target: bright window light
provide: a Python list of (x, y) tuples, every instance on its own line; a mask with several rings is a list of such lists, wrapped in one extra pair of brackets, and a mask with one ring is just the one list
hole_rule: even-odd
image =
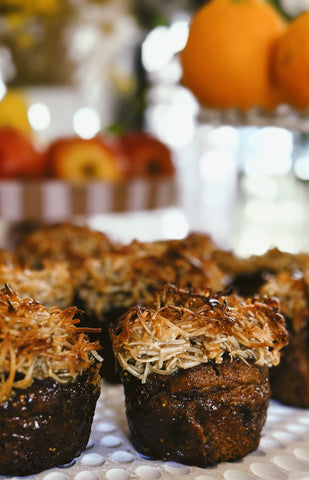
[(77, 111), (74, 115), (73, 120), (73, 124), (74, 130), (81, 138), (88, 139), (93, 137), (100, 131), (101, 127), (100, 117), (98, 113), (92, 108), (88, 107), (83, 107)]
[(288, 173), (292, 166), (293, 134), (286, 129), (275, 127), (268, 127), (259, 129), (248, 136), (246, 157), (244, 167), (245, 173), (250, 174), (260, 173), (266, 175), (282, 175)]
[(188, 223), (184, 215), (181, 211), (176, 210), (172, 210), (163, 215), (161, 222), (162, 222), (162, 231), (164, 238), (169, 239), (180, 239), (185, 237), (189, 232), (189, 228)]
[(246, 257), (252, 254), (261, 255), (267, 251), (273, 244), (273, 239), (270, 233), (266, 230), (261, 230), (260, 225), (248, 227), (241, 237), (238, 241), (235, 247), (235, 253), (240, 256)]
[(297, 200), (289, 200), (277, 202), (273, 202), (254, 200), (250, 200), (245, 207), (245, 217), (247, 222), (258, 222), (261, 224), (275, 225), (296, 226), (299, 222), (303, 221), (303, 211), (301, 206)]
[(78, 59), (82, 56), (86, 55), (94, 48), (97, 41), (98, 35), (97, 29), (93, 28), (93, 26), (86, 26), (77, 31), (77, 32), (73, 39), (74, 40), (73, 45), (71, 45), (72, 54), (73, 58)]
[(7, 92), (7, 88), (5, 84), (1, 78), (1, 75), (0, 77), (0, 101), (1, 101)]
[(200, 163), (199, 167), (202, 180), (205, 182), (211, 182), (222, 183), (222, 179), (231, 178), (235, 171), (235, 161), (234, 157), (227, 152), (212, 149), (207, 151), (203, 153), (200, 159)]
[(157, 132), (162, 139), (164, 141), (174, 148), (182, 147), (190, 143), (194, 138), (196, 131), (196, 124), (195, 119), (198, 106), (193, 96), (185, 89), (180, 87), (173, 93), (168, 102), (157, 102), (157, 104), (148, 108), (146, 113), (148, 125), (151, 125), (152, 129)]
[(191, 142), (195, 134), (195, 124), (192, 116), (184, 114), (184, 112), (174, 108), (163, 105), (159, 105), (148, 110), (148, 115), (147, 115), (149, 123), (158, 134), (163, 141), (175, 148), (179, 148), (184, 146)]
[(185, 46), (188, 38), (189, 28), (188, 21), (182, 20), (178, 20), (173, 23), (170, 27), (170, 37), (171, 47), (174, 53), (180, 52)]
[(46, 104), (38, 102), (31, 105), (28, 110), (28, 117), (30, 124), (32, 128), (38, 131), (42, 131), (46, 130), (49, 126), (51, 121), (51, 116), (50, 111)]
[(308, 181), (309, 179), (309, 152), (307, 155), (297, 158), (294, 165), (294, 172), (297, 178), (304, 181)]
[(237, 154), (239, 147), (239, 135), (237, 129), (233, 127), (227, 126), (224, 126), (216, 128), (209, 129), (206, 131), (201, 127), (198, 134), (200, 143), (207, 148), (212, 148), (218, 150), (229, 152), (231, 154)]
[(172, 58), (174, 54), (171, 43), (170, 38), (169, 31), (169, 27), (161, 26), (157, 27), (148, 34), (142, 45), (142, 62), (144, 67), (146, 71), (150, 72), (154, 72), (164, 67)]
[(276, 177), (267, 176), (266, 175), (257, 175), (247, 175), (243, 176), (242, 181), (242, 187), (246, 195), (249, 197), (253, 196), (258, 197), (265, 199), (271, 199), (275, 200), (278, 196), (280, 192), (279, 184), (278, 183)]

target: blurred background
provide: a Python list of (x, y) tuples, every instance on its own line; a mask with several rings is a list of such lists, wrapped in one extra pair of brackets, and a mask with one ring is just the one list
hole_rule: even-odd
[[(133, 198), (140, 185), (130, 190), (132, 197), (116, 212), (103, 203), (95, 211), (88, 213), (65, 212), (63, 204), (58, 205), (59, 216), (43, 218), (43, 221), (66, 220), (84, 222), (123, 241), (132, 239), (181, 238), (192, 230), (207, 232), (224, 248), (234, 249), (240, 255), (259, 254), (274, 246), (287, 251), (309, 250), (309, 220), (307, 209), (309, 202), (309, 118), (297, 114), (284, 106), (272, 116), (265, 117), (256, 109), (240, 122), (238, 112), (223, 113), (203, 109), (189, 90), (183, 86), (179, 54), (187, 41), (189, 25), (193, 14), (207, 2), (199, 0), (61, 0), (0, 0), (0, 125), (10, 124), (31, 132), (40, 148), (63, 135), (76, 135), (87, 140), (102, 132), (116, 133), (137, 130), (150, 132), (171, 148), (175, 169), (175, 177), (167, 187), (172, 194), (163, 199), (163, 193), (148, 209)], [(25, 228), (36, 219), (36, 214), (24, 219), (13, 212), (20, 180), (0, 180), (1, 238), (3, 246), (12, 240), (7, 236), (17, 227)], [(277, 7), (288, 19), (309, 8), (309, 2), (304, 0), (273, 0)], [(52, 204), (55, 198), (49, 193), (61, 191), (47, 181), (49, 200)], [(84, 192), (77, 188), (79, 202)], [(31, 209), (39, 208), (35, 200)]]

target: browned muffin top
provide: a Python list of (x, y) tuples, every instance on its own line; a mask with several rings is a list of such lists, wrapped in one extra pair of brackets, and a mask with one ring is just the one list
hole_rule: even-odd
[(76, 283), (79, 296), (87, 306), (87, 311), (94, 311), (98, 317), (113, 308), (122, 307), (129, 307), (136, 304), (147, 303), (153, 299), (155, 291), (167, 283), (172, 283), (182, 287), (190, 285), (195, 288), (209, 286), (216, 290), (225, 288), (225, 276), (214, 261), (196, 257), (189, 251), (182, 251), (175, 248), (174, 244), (169, 248), (156, 250), (155, 248), (149, 253), (149, 247), (143, 248), (143, 243), (137, 248), (139, 242), (135, 242), (134, 250), (130, 247), (107, 253), (102, 259), (89, 259), (76, 274)]
[(298, 270), (303, 271), (309, 268), (309, 253), (293, 253), (282, 251), (277, 248), (268, 249), (264, 254), (258, 255), (252, 255), (246, 258), (240, 257), (231, 251), (218, 250), (214, 250), (212, 256), (222, 270), (233, 276), (262, 270), (270, 272), (290, 271), (290, 272)]
[(48, 308), (55, 306), (64, 309), (72, 305), (74, 296), (74, 287), (69, 269), (66, 263), (62, 262), (44, 262), (44, 268), (39, 270), (10, 265), (0, 265), (0, 285), (9, 284), (12, 289), (21, 297), (34, 298)]
[(175, 250), (179, 252), (186, 253), (198, 258), (209, 259), (211, 255), (218, 247), (210, 235), (206, 234), (207, 233), (193, 231), (183, 238), (179, 239), (173, 239), (143, 242), (134, 240), (127, 246), (125, 248), (133, 252), (141, 252), (158, 255), (163, 254), (167, 251)]
[(36, 301), (28, 298), (22, 299), (6, 285), (0, 292), (0, 403), (6, 400), (15, 388), (26, 388), (32, 384), (35, 379), (51, 378), (61, 383), (68, 383), (85, 371), (94, 363), (96, 359), (101, 360), (96, 351), (101, 348), (97, 342), (90, 343), (84, 333), (86, 329), (75, 327), (79, 320), (75, 318), (78, 311), (77, 307), (71, 307), (65, 310), (54, 309), (48, 310)]
[(227, 354), (232, 361), (236, 359), (253, 362), (261, 366), (278, 365), (280, 358), (280, 349), (287, 344), (287, 333), (282, 315), (278, 314), (278, 301), (269, 298), (244, 300), (234, 293), (226, 294), (215, 293), (209, 288), (195, 292), (185, 289), (180, 289), (170, 286), (157, 293), (156, 303), (146, 308), (138, 306), (131, 308), (111, 332), (115, 356), (123, 369), (145, 382), (149, 373), (169, 374), (179, 369), (184, 369), (212, 361), (219, 364)]
[(275, 297), (279, 298), (281, 313), (285, 316), (288, 321), (289, 328), (296, 332), (304, 328), (309, 327), (309, 273), (308, 271), (304, 273), (298, 272), (280, 272), (275, 275), (269, 276), (268, 281), (260, 288), (260, 295)]
[(112, 247), (110, 239), (102, 232), (94, 230), (84, 225), (78, 225), (66, 223), (58, 224), (45, 226), (38, 229), (22, 239), (16, 250), (16, 254), (22, 263), (27, 266), (36, 266), (41, 265), (44, 260), (58, 260), (67, 261), (72, 266), (79, 265), (85, 258), (92, 257), (99, 257)]

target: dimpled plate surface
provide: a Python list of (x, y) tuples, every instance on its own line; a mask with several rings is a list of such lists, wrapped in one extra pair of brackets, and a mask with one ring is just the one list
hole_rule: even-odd
[[(98, 402), (91, 435), (86, 451), (69, 465), (56, 468), (31, 476), (22, 478), (34, 480), (168, 480), (176, 479), (213, 480), (309, 480), (309, 410), (287, 407), (273, 401), (270, 402), (266, 424), (263, 430), (259, 448), (254, 452), (235, 462), (225, 462), (213, 467), (203, 468), (187, 466), (176, 463), (151, 460), (141, 457), (134, 449), (128, 437), (128, 429), (125, 415), (123, 390), (121, 385), (113, 386), (103, 383), (101, 395)], [(0, 480), (8, 478), (0, 476)]]

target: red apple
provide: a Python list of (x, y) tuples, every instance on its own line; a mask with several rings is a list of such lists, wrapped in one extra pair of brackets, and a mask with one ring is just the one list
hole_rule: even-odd
[(121, 180), (124, 176), (125, 164), (125, 158), (118, 145), (109, 138), (102, 136), (97, 136), (90, 139), (84, 139), (77, 136), (59, 138), (51, 142), (45, 154), (48, 174), (53, 177), (72, 181), (83, 182), (97, 180), (108, 180), (114, 182)]
[(132, 178), (137, 177), (156, 178), (164, 176), (172, 176), (175, 172), (172, 156), (172, 153), (168, 146), (149, 133), (144, 131), (140, 131), (136, 132), (127, 132), (119, 137), (119, 141), (128, 159), (128, 166), (127, 177)]
[(43, 154), (36, 149), (30, 138), (24, 133), (19, 130), (12, 127), (0, 127), (0, 179), (7, 179), (28, 178), (39, 177), (44, 174), (45, 166), (44, 158)]

